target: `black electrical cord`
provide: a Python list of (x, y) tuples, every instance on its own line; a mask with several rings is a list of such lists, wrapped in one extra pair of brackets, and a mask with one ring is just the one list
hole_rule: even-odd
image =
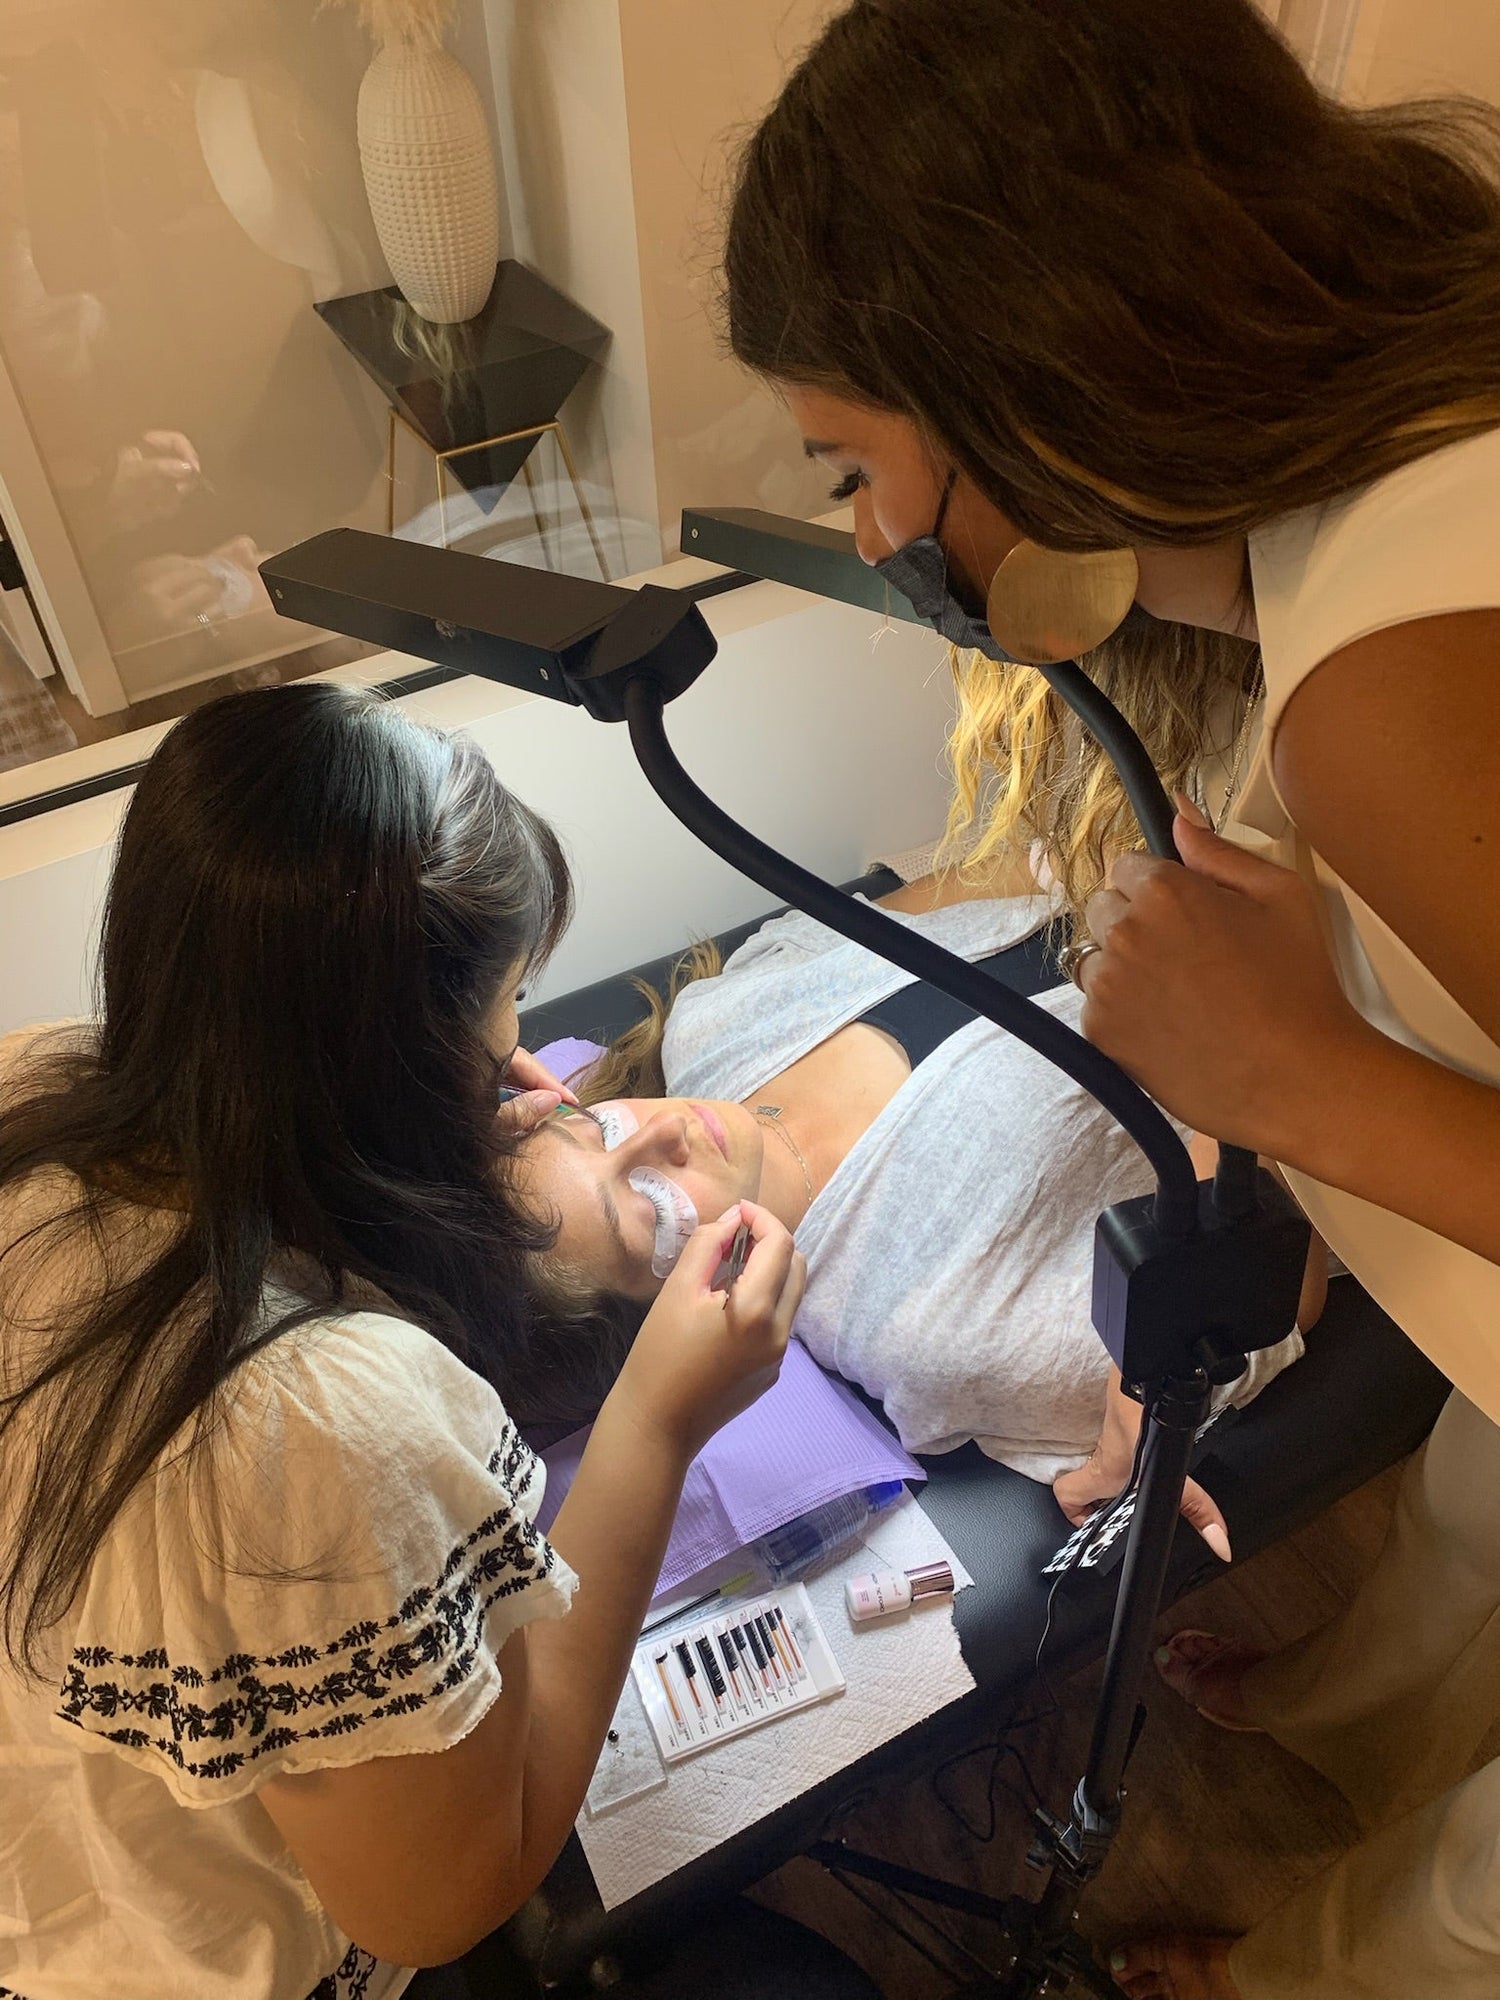
[(1154, 1220), (1165, 1235), (1188, 1235), (1197, 1228), (1198, 1200), (1195, 1173), (1187, 1150), (1164, 1114), (1118, 1065), (1060, 1020), (870, 904), (860, 902), (776, 852), (725, 813), (694, 783), (673, 752), (664, 728), (662, 691), (647, 677), (637, 677), (625, 688), (624, 707), (634, 753), (650, 784), (675, 816), (710, 848), (772, 894), (793, 905), (918, 978), (932, 984), (1012, 1034), (1086, 1089), (1117, 1121), (1141, 1149), (1158, 1178)]
[[(910, 1949), (948, 1979), (961, 1976), (951, 1964), (946, 1963), (904, 1923), (880, 1903), (851, 1876), (830, 1863), (824, 1863), (826, 1872), (876, 1919), (904, 1941)], [(986, 1978), (991, 1976), (991, 1969), (972, 1954), (923, 1911), (915, 1909), (894, 1890), (891, 1895), (909, 1915), (920, 1919), (956, 1956), (961, 1955)]]
[[(1028, 1817), (1042, 1805), (1041, 1794), (1019, 1749), (1003, 1732), (998, 1739), (986, 1739), (945, 1759), (933, 1772), (929, 1782), (937, 1804), (971, 1840), (978, 1844), (990, 1844), (996, 1836), (999, 1826), (997, 1795), (1002, 1792)], [(943, 1782), (948, 1773), (982, 1755), (989, 1755), (991, 1759), (985, 1785), (986, 1819), (982, 1825), (971, 1820), (963, 1805), (946, 1793)], [(1021, 1771), (1030, 1797), (1025, 1797), (1011, 1784), (1000, 1778), (1000, 1768), (1006, 1757), (1013, 1757)]]
[(1114, 1498), (1100, 1503), (1088, 1519), (1092, 1531), (1070, 1567), (1057, 1573), (1047, 1597), (1044, 1624), (1034, 1657), (1033, 1672), (1041, 1681), (1048, 1705), (1046, 1713), (1055, 1713), (1060, 1704), (1044, 1664), (1044, 1656), (1053, 1625), (1058, 1594), (1065, 1581), (1084, 1567), (1098, 1545), (1099, 1534), (1107, 1525), (1112, 1514), (1138, 1489), (1149, 1427), (1144, 1411), (1134, 1450), (1131, 1469), (1125, 1485)]

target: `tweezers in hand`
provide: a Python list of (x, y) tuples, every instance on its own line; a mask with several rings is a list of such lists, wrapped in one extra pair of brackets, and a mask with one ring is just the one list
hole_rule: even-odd
[(752, 1240), (751, 1225), (742, 1222), (735, 1234), (728, 1261), (728, 1275), (726, 1287), (726, 1298), (731, 1294), (747, 1260)]

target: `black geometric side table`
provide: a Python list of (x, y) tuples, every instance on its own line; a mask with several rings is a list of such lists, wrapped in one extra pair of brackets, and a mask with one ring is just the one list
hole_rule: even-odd
[(568, 395), (608, 346), (610, 331), (523, 263), (502, 259), (489, 299), (474, 319), (452, 326), (435, 326), (418, 318), (394, 286), (322, 302), (315, 309), (386, 396), (390, 413), (388, 439), (388, 532), (394, 532), (396, 428), (398, 421), (434, 454), (442, 541), (447, 543), (447, 471), (472, 493), (508, 486), (519, 473), (526, 481), (539, 534), (543, 531), (528, 460), (541, 436), (554, 435), (604, 578), (609, 577), (603, 550), (558, 413)]

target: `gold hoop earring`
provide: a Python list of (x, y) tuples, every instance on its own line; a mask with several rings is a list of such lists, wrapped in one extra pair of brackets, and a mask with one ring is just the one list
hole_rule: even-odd
[(1073, 659), (1101, 643), (1120, 626), (1135, 600), (1139, 582), (1137, 557), (1132, 549), (1076, 553), (1049, 550), (1025, 538), (1010, 551), (992, 578), (987, 601), (987, 621), (994, 641), (1017, 662), (1040, 666)]

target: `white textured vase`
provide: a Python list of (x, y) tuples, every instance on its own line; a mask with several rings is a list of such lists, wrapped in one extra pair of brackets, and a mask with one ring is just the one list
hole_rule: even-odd
[(379, 241), (395, 281), (417, 314), (438, 324), (468, 320), (482, 308), (494, 283), (500, 247), (499, 189), (492, 150), (477, 89), (465, 68), (444, 49), (391, 44), (379, 50), (364, 78), (358, 101), (358, 139), (365, 184)]

